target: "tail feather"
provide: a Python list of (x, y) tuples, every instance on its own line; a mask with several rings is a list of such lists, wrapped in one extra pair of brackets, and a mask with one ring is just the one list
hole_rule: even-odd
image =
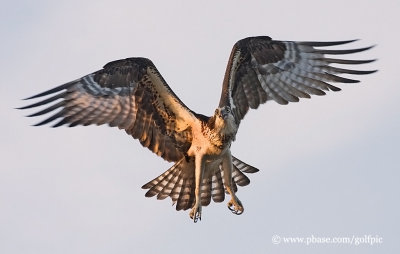
[(249, 184), (250, 183), (250, 179), (235, 166), (234, 165), (232, 174), (233, 182), (234, 182), (240, 186), (245, 186)]
[[(169, 196), (176, 205), (176, 210), (186, 210), (193, 207), (195, 200), (194, 189), (195, 191), (194, 158), (183, 158), (165, 172), (153, 180), (142, 186), (143, 189), (149, 189), (144, 196), (151, 197), (157, 195), (157, 199), (164, 199)], [(223, 171), (219, 165), (213, 165), (211, 171), (211, 175), (205, 175), (201, 185), (201, 202), (202, 206), (210, 205), (211, 199), (215, 202), (222, 202), (225, 198), (225, 183), (223, 177)], [(237, 192), (238, 188), (237, 186), (245, 186), (249, 184), (251, 180), (243, 173), (254, 173), (259, 171), (259, 170), (251, 166), (232, 156), (233, 167), (232, 176), (232, 188), (234, 192)]]
[(214, 202), (220, 202), (224, 201), (225, 197), (225, 194), (223, 180), (221, 172), (221, 170), (217, 170), (213, 176), (212, 177), (212, 187), (211, 192), (212, 198)]
[(211, 177), (206, 177), (208, 178), (204, 178), (201, 187), (201, 204), (202, 206), (206, 206), (210, 204), (211, 200)]
[(183, 184), (181, 190), (181, 192), (178, 199), (176, 207), (176, 210), (186, 210), (192, 207), (194, 202), (194, 187), (193, 189), (194, 183), (194, 176), (193, 178), (189, 178), (183, 179)]
[(177, 200), (178, 200), (181, 193), (181, 188), (183, 184), (183, 179), (182, 177), (178, 177), (178, 178), (172, 191), (171, 192), (170, 196), (172, 200), (173, 205), (176, 204)]
[(144, 195), (147, 197), (151, 197), (159, 193), (165, 186), (168, 182), (167, 180), (175, 171), (175, 165), (158, 177), (146, 184), (141, 187), (144, 189), (149, 189), (149, 191)]
[(252, 166), (247, 164), (233, 156), (232, 155), (232, 160), (234, 167), (235, 167), (240, 171), (246, 173), (255, 173), (259, 171), (260, 170)]
[(175, 170), (172, 175), (171, 173), (169, 176), (171, 176), (168, 182), (164, 187), (159, 193), (157, 196), (157, 199), (161, 200), (166, 198), (166, 197), (170, 196), (172, 191), (174, 187), (176, 182), (177, 182), (182, 171), (180, 170)]
[(233, 180), (231, 181), (232, 189), (234, 192), (235, 194), (238, 190), (237, 185), (235, 181)]

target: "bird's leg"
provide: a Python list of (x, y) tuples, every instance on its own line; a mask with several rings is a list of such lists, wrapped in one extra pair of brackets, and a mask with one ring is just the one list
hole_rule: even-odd
[(201, 220), (201, 208), (202, 210), (201, 203), (201, 189), (200, 189), (203, 176), (205, 167), (205, 163), (203, 159), (203, 155), (196, 155), (195, 158), (195, 203), (189, 215), (190, 215), (191, 220), (192, 218), (196, 224), (197, 220)]
[(244, 209), (242, 204), (240, 200), (237, 197), (235, 193), (232, 188), (232, 171), (233, 167), (232, 162), (232, 157), (230, 151), (231, 150), (228, 150), (225, 155), (222, 162), (222, 166), (224, 175), (224, 181), (226, 190), (229, 194), (231, 196), (231, 200), (228, 203), (228, 209), (232, 211), (232, 213), (239, 215), (243, 213)]

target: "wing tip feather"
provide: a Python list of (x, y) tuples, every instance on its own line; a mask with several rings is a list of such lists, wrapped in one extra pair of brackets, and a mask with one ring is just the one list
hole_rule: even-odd
[(41, 97), (48, 95), (53, 94), (57, 92), (61, 91), (65, 89), (68, 89), (71, 85), (75, 84), (75, 83), (80, 80), (74, 80), (76, 81), (69, 82), (51, 89), (47, 90), (43, 92), (23, 99), (21, 100), (29, 100)]
[(295, 42), (301, 45), (319, 47), (324, 47), (341, 45), (350, 43), (361, 40), (359, 39), (352, 39), (352, 40), (334, 41), (303, 41)]

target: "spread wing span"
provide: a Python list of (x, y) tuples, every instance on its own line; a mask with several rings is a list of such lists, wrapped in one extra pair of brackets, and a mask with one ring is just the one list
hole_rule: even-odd
[(348, 83), (355, 83), (360, 81), (337, 76), (336, 74), (352, 74), (356, 75), (369, 74), (376, 71), (363, 71), (339, 68), (329, 64), (337, 64), (355, 65), (373, 62), (375, 60), (350, 60), (330, 58), (324, 55), (339, 55), (355, 53), (367, 50), (372, 47), (344, 50), (330, 50), (317, 48), (346, 44), (355, 41), (317, 42), (276, 41), (266, 36), (244, 38), (239, 41), (233, 47), (225, 75), (219, 107), (228, 105), (232, 108), (237, 122), (241, 121), (250, 108), (254, 109), (269, 100), (273, 100), (280, 104), (286, 104), (299, 101), (299, 98), (310, 98), (310, 95), (324, 95), (327, 90), (340, 91), (338, 87), (332, 85), (331, 82)]
[(127, 59), (114, 61), (107, 64), (100, 70), (68, 83), (26, 99), (33, 99), (45, 96), (51, 96), (41, 101), (22, 108), (22, 109), (45, 106), (42, 110), (29, 116), (37, 116), (46, 114), (54, 111), (56, 113), (36, 125), (42, 125), (59, 119), (53, 127), (64, 125), (74, 126), (79, 125), (89, 125), (94, 124), (98, 125), (107, 124), (123, 129), (129, 134), (140, 141), (142, 145), (168, 161), (179, 161), (190, 146), (192, 138), (189, 121), (195, 119), (194, 113), (187, 108), (172, 91), (151, 61), (145, 58), (129, 58)]

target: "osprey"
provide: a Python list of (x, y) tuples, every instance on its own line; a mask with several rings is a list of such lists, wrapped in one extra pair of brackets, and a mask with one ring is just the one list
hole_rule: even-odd
[(242, 214), (244, 207), (236, 195), (237, 185), (244, 186), (249, 184), (251, 180), (243, 173), (253, 173), (259, 170), (243, 162), (232, 155), (230, 149), (242, 120), (250, 108), (254, 109), (269, 100), (273, 100), (280, 104), (291, 102), (298, 102), (300, 98), (310, 98), (310, 95), (324, 95), (327, 90), (337, 91), (341, 89), (329, 83), (355, 83), (360, 81), (337, 76), (336, 74), (367, 74), (375, 72), (345, 69), (330, 65), (339, 64), (353, 65), (369, 63), (375, 60), (349, 60), (325, 57), (328, 55), (338, 55), (355, 53), (367, 50), (372, 47), (342, 50), (319, 48), (345, 44), (355, 41), (314, 42), (277, 41), (266, 36), (243, 38), (233, 46), (223, 81), (221, 98), (213, 116), (209, 117), (193, 112), (173, 92), (151, 61), (145, 58), (129, 58), (108, 63), (101, 70), (26, 99), (32, 99), (48, 96), (43, 100), (19, 109), (26, 109), (47, 105), (44, 109), (28, 116), (40, 116), (58, 110), (57, 112), (36, 125), (42, 125), (60, 119), (53, 127), (65, 125), (72, 127), (78, 125), (104, 124), (124, 130), (148, 149), (164, 159), (176, 163), (165, 172), (141, 188), (148, 189), (146, 196), (151, 197), (157, 195), (157, 199), (164, 199), (169, 196), (179, 211), (191, 208), (190, 216), (195, 222), (201, 218), (202, 206), (210, 205), (211, 199), (215, 202), (223, 202), (226, 192), (232, 197), (227, 206), (234, 214)]

